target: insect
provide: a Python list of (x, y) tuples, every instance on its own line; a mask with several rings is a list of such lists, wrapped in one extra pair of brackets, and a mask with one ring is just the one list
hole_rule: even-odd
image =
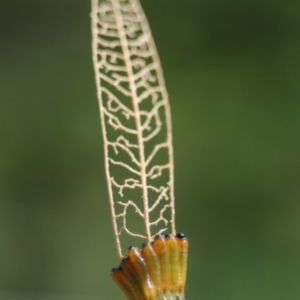
[(186, 278), (188, 244), (187, 240), (183, 234), (178, 234), (175, 236), (169, 234), (167, 235), (157, 235), (151, 243), (147, 242), (143, 244), (141, 250), (134, 247), (129, 247), (127, 254), (122, 260), (119, 267), (112, 270), (111, 276), (116, 283), (128, 298), (132, 300), (143, 299), (155, 300), (174, 299), (178, 296), (180, 300), (184, 300), (184, 289)]
[[(175, 223), (173, 153), (171, 119), (169, 103), (160, 61), (157, 52), (146, 17), (138, 0), (92, 0), (92, 49), (101, 124), (104, 142), (105, 164), (112, 218), (118, 254), (121, 262), (118, 268), (113, 269), (111, 276), (124, 293), (128, 299), (158, 300), (163, 299), (184, 299), (188, 243), (184, 235), (176, 234)], [(140, 239), (146, 241), (141, 248), (132, 247), (124, 254), (124, 244), (129, 238), (133, 240)], [(172, 234), (162, 234), (168, 231)]]

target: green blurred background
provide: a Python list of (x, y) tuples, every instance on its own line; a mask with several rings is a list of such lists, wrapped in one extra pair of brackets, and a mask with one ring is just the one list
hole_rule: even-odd
[[(161, 58), (171, 102), (174, 134), (177, 228), (188, 236), (190, 242), (187, 299), (224, 300), (280, 299), (300, 300), (300, 79), (300, 1), (216, 0), (143, 0), (142, 4), (148, 17)], [(0, 119), (1, 145), (0, 168), (0, 299), (125, 299), (110, 280), (110, 269), (118, 264), (118, 260), (113, 236), (103, 162), (103, 149), (91, 56), (90, 5), (89, 0), (9, 0), (0, 3)]]

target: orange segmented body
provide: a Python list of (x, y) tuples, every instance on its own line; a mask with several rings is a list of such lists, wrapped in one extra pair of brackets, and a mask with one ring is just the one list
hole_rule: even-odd
[(164, 299), (175, 300), (177, 296), (181, 300), (185, 300), (184, 291), (186, 279), (188, 244), (187, 238), (182, 233), (175, 235), (157, 235), (152, 242), (144, 243), (141, 250), (135, 247), (130, 247), (127, 253), (122, 260), (119, 268), (113, 269), (111, 276), (126, 296), (128, 300), (166, 300)]
[(123, 292), (129, 300), (135, 300), (139, 299), (133, 288), (132, 283), (128, 277), (125, 274), (121, 268), (114, 268), (112, 271), (111, 276), (114, 281)]
[(145, 299), (150, 300), (156, 300), (156, 290), (150, 278), (149, 272), (144, 259), (143, 259), (139, 250), (139, 249), (134, 247), (130, 247), (128, 251), (127, 255), (133, 267), (139, 281), (139, 283), (143, 290), (145, 297)]
[(132, 263), (128, 257), (127, 257), (123, 259), (120, 265), (120, 267), (124, 272), (130, 281), (136, 294), (138, 298), (136, 299), (140, 299), (144, 300), (148, 299), (144, 296), (143, 286), (142, 288), (141, 283), (140, 285), (141, 279), (137, 276), (139, 276), (139, 274), (136, 270), (135, 266)]

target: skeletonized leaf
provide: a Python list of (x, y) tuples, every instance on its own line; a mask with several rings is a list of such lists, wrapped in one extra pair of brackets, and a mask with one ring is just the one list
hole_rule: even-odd
[(170, 109), (161, 67), (154, 42), (144, 12), (137, 0), (92, 0), (93, 63), (94, 64), (104, 143), (106, 171), (113, 222), (119, 256), (122, 257), (121, 237), (126, 234), (131, 236), (145, 239), (149, 241), (158, 233), (168, 230), (175, 234), (174, 214), (173, 167), (173, 156)]

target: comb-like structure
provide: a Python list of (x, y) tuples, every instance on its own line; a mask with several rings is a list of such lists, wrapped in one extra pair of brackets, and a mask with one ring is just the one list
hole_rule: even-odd
[(164, 235), (158, 234), (151, 243), (147, 242), (143, 244), (141, 250), (134, 247), (129, 247), (127, 254), (123, 258), (119, 267), (113, 269), (111, 275), (113, 279), (126, 296), (128, 300), (177, 300), (185, 300), (184, 290), (186, 278), (188, 247), (188, 240), (183, 234), (179, 233), (175, 236), (170, 234)]

